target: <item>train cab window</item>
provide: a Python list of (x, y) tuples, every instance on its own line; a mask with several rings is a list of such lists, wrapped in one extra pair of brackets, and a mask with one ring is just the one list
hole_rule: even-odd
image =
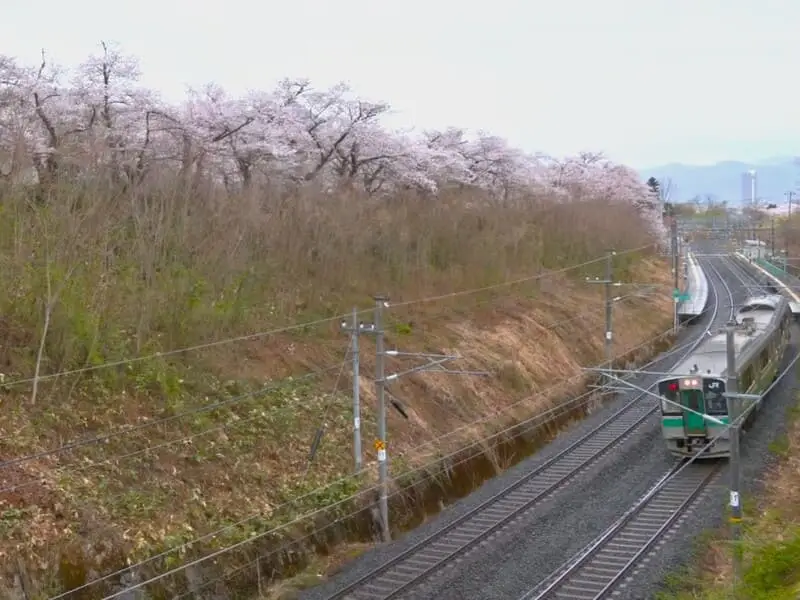
[(727, 405), (727, 401), (722, 392), (712, 391), (708, 391), (705, 395), (706, 410), (708, 415), (728, 415)]
[[(680, 402), (679, 395), (679, 386), (677, 380), (673, 380), (671, 381), (663, 381), (659, 382), (659, 393), (662, 398), (661, 405), (663, 415), (664, 414), (681, 414), (681, 408), (676, 405)], [(665, 401), (664, 399), (671, 401), (669, 402)]]

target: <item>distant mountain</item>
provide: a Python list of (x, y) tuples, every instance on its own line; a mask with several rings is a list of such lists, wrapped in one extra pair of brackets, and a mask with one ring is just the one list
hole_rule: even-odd
[(740, 205), (743, 194), (742, 174), (752, 169), (757, 171), (757, 198), (767, 202), (786, 203), (785, 191), (790, 190), (800, 191), (800, 166), (793, 157), (780, 156), (749, 163), (731, 160), (712, 165), (691, 165), (675, 163), (640, 170), (641, 176), (645, 179), (653, 177), (662, 181), (668, 179), (672, 181), (671, 200), (678, 202), (690, 201), (697, 196), (704, 198), (708, 195), (714, 196), (717, 201), (726, 201), (730, 204)]

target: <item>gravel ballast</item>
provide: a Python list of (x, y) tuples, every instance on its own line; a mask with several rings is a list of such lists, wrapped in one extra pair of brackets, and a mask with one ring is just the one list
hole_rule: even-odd
[[(514, 522), (403, 597), (451, 600), (466, 598), (494, 600), (517, 598), (549, 575), (603, 532), (668, 471), (675, 461), (666, 451), (661, 437), (658, 415), (652, 415), (614, 449), (572, 479), (570, 483), (541, 501)], [(572, 427), (539, 452), (486, 483), (469, 496), (455, 503), (430, 521), (391, 544), (367, 552), (324, 585), (309, 590), (300, 597), (312, 600), (326, 598), (337, 589), (355, 580), (498, 493), (590, 431), (636, 395), (625, 394)], [(614, 593), (613, 598), (628, 599), (652, 598), (657, 590), (662, 589), (665, 576), (686, 566), (692, 558), (693, 538), (705, 530), (722, 526), (728, 495), (729, 472), (727, 465), (714, 485), (704, 492), (689, 514), (632, 571)], [(748, 496), (757, 490), (766, 466), (774, 462), (768, 446), (785, 432), (785, 413), (792, 404), (796, 376), (793, 369), (775, 388), (742, 438), (742, 493)], [(721, 259), (705, 259), (712, 261), (732, 289), (736, 304), (743, 300), (752, 281), (742, 270)], [(727, 293), (720, 289), (720, 312), (716, 320), (717, 327), (726, 321), (729, 313)], [(783, 362), (787, 365), (800, 347), (800, 328), (794, 326), (792, 343)], [(683, 331), (677, 343), (682, 344), (704, 327), (704, 323)], [(656, 371), (668, 368), (677, 359), (669, 358), (649, 368)], [(640, 378), (636, 383), (646, 388), (653, 376)]]
[[(730, 469), (726, 466), (716, 484), (707, 491), (701, 503), (687, 517), (680, 527), (672, 531), (670, 537), (648, 554), (645, 560), (631, 572), (613, 598), (621, 600), (642, 600), (653, 597), (659, 591), (666, 591), (665, 579), (668, 575), (681, 572), (692, 564), (696, 547), (696, 537), (704, 531), (716, 529), (726, 524), (726, 509), (729, 499)], [(741, 493), (745, 499), (759, 492), (763, 484), (765, 476), (778, 459), (770, 450), (770, 444), (787, 433), (787, 411), (798, 403), (795, 398), (798, 378), (796, 366), (787, 373), (764, 400), (761, 408), (746, 432), (742, 434), (740, 445), (741, 455), (740, 471)], [(800, 350), (800, 327), (793, 325), (791, 343), (784, 358), (782, 370), (786, 368)], [(749, 518), (745, 510), (744, 519)]]

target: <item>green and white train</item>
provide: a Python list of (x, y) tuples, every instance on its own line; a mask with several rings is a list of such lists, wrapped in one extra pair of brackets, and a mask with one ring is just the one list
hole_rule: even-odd
[[(727, 375), (727, 346), (726, 333), (724, 330), (706, 339), (685, 359), (671, 371), (672, 375), (657, 382), (659, 394), (662, 398), (662, 432), (669, 451), (676, 456), (692, 457), (713, 438), (720, 436), (700, 457), (705, 458), (728, 457), (730, 452), (729, 439), (723, 425), (719, 425), (663, 400), (666, 399), (699, 413), (711, 416), (725, 424), (729, 422), (727, 402), (724, 396)], [(778, 374), (781, 361), (789, 342), (793, 314), (788, 300), (780, 295), (750, 297), (737, 312), (734, 342), (739, 393), (760, 395), (772, 384)]]

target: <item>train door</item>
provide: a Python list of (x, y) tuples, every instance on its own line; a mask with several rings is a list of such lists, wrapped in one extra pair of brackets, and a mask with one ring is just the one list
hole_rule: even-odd
[(706, 434), (706, 424), (703, 416), (706, 412), (705, 407), (703, 391), (696, 389), (681, 390), (681, 405), (696, 412), (684, 411), (684, 428), (686, 436), (701, 436)]

